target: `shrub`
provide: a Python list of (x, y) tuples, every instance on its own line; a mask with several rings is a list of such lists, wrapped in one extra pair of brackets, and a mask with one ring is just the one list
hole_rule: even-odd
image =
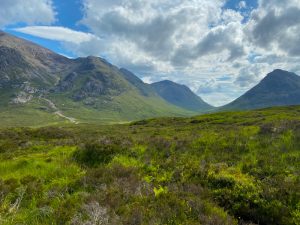
[(110, 162), (115, 154), (117, 153), (119, 148), (116, 145), (112, 144), (106, 144), (90, 143), (86, 143), (76, 151), (74, 152), (74, 156), (75, 160), (81, 164), (92, 167), (94, 167), (101, 164), (105, 164)]

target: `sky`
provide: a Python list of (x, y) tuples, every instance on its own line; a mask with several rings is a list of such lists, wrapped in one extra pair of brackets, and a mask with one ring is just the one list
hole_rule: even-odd
[(114, 64), (132, 71), (145, 82), (150, 83), (166, 79), (187, 85), (207, 102), (215, 106), (223, 105), (232, 101), (257, 84), (262, 78), (275, 69), (283, 69), (300, 74), (300, 0), (140, 0), (0, 0), (0, 29), (12, 34), (32, 41), (70, 58), (83, 57), (91, 55), (102, 57)]

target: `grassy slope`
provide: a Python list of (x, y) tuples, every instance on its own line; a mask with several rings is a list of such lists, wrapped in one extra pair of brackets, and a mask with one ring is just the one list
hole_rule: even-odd
[(45, 103), (40, 101), (36, 101), (25, 105), (18, 105), (20, 106), (12, 105), (7, 105), (4, 107), (0, 108), (0, 116), (1, 120), (0, 123), (0, 127), (12, 127), (19, 126), (17, 127), (26, 126), (38, 127), (45, 126), (63, 124), (69, 123), (68, 121), (58, 116), (53, 114), (53, 111), (40, 108), (45, 106)]
[(15, 224), (20, 221), (30, 224), (71, 224), (81, 224), (88, 222), (95, 224), (194, 224), (217, 225), (251, 224), (272, 225), (299, 225), (300, 217), (300, 151), (300, 107), (283, 107), (245, 112), (230, 112), (199, 116), (191, 118), (168, 118), (144, 120), (127, 125), (68, 125), (63, 128), (53, 127), (34, 129), (25, 128), (4, 129), (0, 130), (0, 219), (3, 224)]
[[(140, 119), (150, 118), (156, 116), (190, 116), (195, 114), (195, 112), (188, 111), (168, 104), (162, 100), (152, 97), (144, 97), (130, 92), (116, 97), (111, 102), (107, 103), (105, 99), (98, 101), (105, 102), (101, 105), (98, 105), (97, 108), (89, 107), (80, 102), (74, 102), (66, 97), (52, 95), (50, 98), (63, 113), (65, 115), (74, 118), (81, 123), (92, 123), (103, 124), (122, 123)], [(49, 104), (43, 100), (39, 99), (35, 99), (24, 105), (7, 105), (0, 106), (0, 115), (2, 119), (0, 123), (0, 127), (17, 126), (45, 126), (63, 123), (69, 123), (69, 121), (53, 114), (53, 109), (49, 108)]]
[(188, 111), (169, 104), (157, 98), (151, 97), (146, 97), (138, 95), (133, 91), (115, 97), (110, 101), (104, 98), (104, 99), (99, 98), (98, 101), (102, 103), (97, 105), (96, 104), (96, 108), (86, 106), (79, 102), (77, 103), (64, 98), (54, 96), (51, 98), (63, 112), (67, 115), (78, 119), (79, 121), (89, 123), (89, 122), (102, 123), (107, 123), (126, 122), (139, 119), (148, 118), (162, 116), (188, 116), (195, 115), (195, 112)]

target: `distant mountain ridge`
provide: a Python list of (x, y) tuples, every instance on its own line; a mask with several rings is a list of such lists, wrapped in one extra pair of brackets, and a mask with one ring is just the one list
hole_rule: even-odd
[(178, 84), (171, 81), (162, 81), (151, 84), (147, 84), (127, 69), (119, 68), (100, 58), (91, 56), (85, 58), (69, 59), (31, 42), (0, 31), (0, 115), (2, 124), (31, 125), (43, 125), (67, 122), (110, 123), (123, 122), (161, 116), (191, 116), (197, 114), (219, 110), (223, 111), (234, 110), (245, 110), (277, 106), (300, 105), (300, 77), (296, 74), (281, 70), (275, 70), (267, 75), (259, 84), (231, 103), (222, 107), (215, 108), (204, 101), (190, 90), (187, 86)]
[(243, 95), (231, 103), (220, 108), (223, 110), (235, 110), (254, 109), (270, 107), (279, 106), (300, 105), (300, 76), (290, 72), (278, 69), (270, 73), (257, 85), (251, 89)]
[(151, 85), (145, 83), (134, 74), (128, 70), (124, 68), (121, 68), (120, 70), (122, 73), (125, 79), (133, 85), (138, 88), (138, 89), (142, 95), (147, 96), (158, 96), (154, 89), (151, 86)]
[(98, 57), (92, 57), (72, 59), (66, 58), (38, 45), (11, 35), (4, 32), (0, 32), (0, 96), (2, 100), (0, 103), (0, 117), (16, 123), (27, 125), (26, 121), (30, 124), (37, 121), (46, 122), (50, 124), (63, 121), (68, 122), (65, 118), (71, 118), (77, 121), (84, 122), (93, 122), (107, 123), (128, 121), (161, 116), (189, 116), (199, 113), (171, 103), (162, 98), (151, 85), (145, 83), (132, 73), (125, 69), (120, 69), (105, 60)]
[(174, 82), (168, 80), (164, 80), (164, 81), (157, 82), (152, 84), (151, 85), (160, 96), (168, 102), (177, 106), (183, 108), (194, 111), (201, 112), (206, 112), (211, 110), (215, 108), (214, 107), (205, 102), (198, 96), (190, 90), (187, 86), (178, 84)]

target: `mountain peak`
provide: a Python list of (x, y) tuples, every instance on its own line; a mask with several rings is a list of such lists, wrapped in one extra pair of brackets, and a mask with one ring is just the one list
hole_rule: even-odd
[(275, 69), (275, 70), (268, 74), (267, 75), (262, 81), (269, 80), (276, 80), (274, 79), (278, 80), (285, 81), (292, 79), (296, 79), (300, 77), (296, 74), (292, 72), (287, 71), (280, 69)]
[(297, 74), (283, 70), (279, 69), (277, 69), (272, 72), (268, 74), (267, 75), (260, 83), (261, 85), (268, 86), (268, 87), (273, 89), (274, 90), (282, 89), (284, 87), (288, 88), (288, 87), (293, 89), (296, 88), (296, 89), (300, 87), (298, 87), (298, 82), (300, 78)]
[(187, 86), (179, 84), (169, 80), (164, 80), (159, 82), (158, 82), (151, 84), (151, 85), (162, 98), (166, 100), (166, 101), (178, 106), (189, 110), (202, 112), (212, 110), (210, 109), (214, 108), (205, 102), (198, 96), (190, 90)]
[(273, 72), (268, 73), (266, 77), (271, 78), (275, 78), (273, 77), (280, 78), (284, 78), (284, 76), (287, 76), (293, 73), (280, 69), (276, 69), (272, 71)]
[(163, 80), (155, 83), (158, 83), (172, 85), (177, 85), (180, 86), (178, 85), (182, 86), (182, 85), (177, 83), (170, 80)]
[(251, 109), (264, 108), (268, 107), (277, 106), (296, 105), (300, 104), (300, 76), (294, 73), (279, 69), (277, 69), (272, 72), (268, 74), (260, 83), (247, 92), (242, 96), (236, 100), (222, 108), (226, 109)]
[(268, 74), (276, 73), (285, 72), (286, 73), (290, 73), (288, 71), (280, 69), (276, 69), (274, 70), (270, 73)]
[(183, 84), (180, 84), (170, 80), (161, 80), (163, 81), (156, 82), (151, 85), (155, 85), (153, 86), (158, 85), (162, 85), (167, 87), (167, 86), (171, 88), (185, 89), (186, 92), (192, 92), (194, 94), (190, 89), (189, 87)]

